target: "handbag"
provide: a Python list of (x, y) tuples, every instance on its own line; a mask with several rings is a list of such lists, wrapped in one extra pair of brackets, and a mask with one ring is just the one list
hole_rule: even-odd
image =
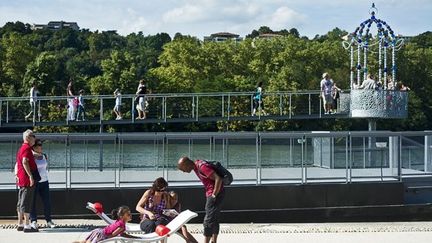
[(37, 169), (36, 170), (32, 170), (31, 172), (34, 182), (39, 182), (41, 179), (41, 177)]

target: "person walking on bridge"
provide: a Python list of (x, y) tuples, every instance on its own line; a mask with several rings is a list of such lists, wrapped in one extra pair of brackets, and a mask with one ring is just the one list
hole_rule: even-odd
[(252, 116), (255, 116), (256, 112), (259, 111), (261, 115), (266, 115), (265, 111), (264, 110), (264, 103), (262, 99), (263, 91), (263, 87), (262, 89), (263, 83), (261, 80), (257, 85), (256, 90), (253, 96), (253, 107)]
[[(31, 117), (33, 113), (36, 113), (36, 107), (37, 97), (39, 93), (36, 83), (37, 82), (33, 82), (33, 85), (31, 89), (30, 90), (30, 105), (31, 109), (29, 113), (25, 116), (26, 121), (27, 120)], [(39, 112), (38, 111), (38, 116), (40, 116)]]
[(192, 161), (189, 157), (181, 157), (178, 162), (178, 169), (183, 172), (189, 173), (193, 170), (203, 184), (205, 189), (206, 193), (205, 215), (203, 224), (204, 228), (205, 243), (210, 243), (210, 239), (212, 243), (217, 243), (217, 238), (219, 233), (220, 225), (219, 223), (220, 219), (220, 213), (223, 200), (224, 200), (225, 192), (222, 181), (222, 179), (209, 164), (201, 160)]

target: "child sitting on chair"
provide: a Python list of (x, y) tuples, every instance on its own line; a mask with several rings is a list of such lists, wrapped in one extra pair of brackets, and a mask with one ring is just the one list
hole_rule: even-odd
[(132, 218), (130, 209), (126, 206), (122, 206), (117, 209), (114, 209), (111, 213), (116, 220), (115, 222), (109, 225), (104, 228), (99, 228), (95, 229), (87, 236), (85, 240), (81, 241), (76, 241), (73, 243), (96, 243), (106, 239), (114, 237), (120, 235), (120, 234), (125, 237), (133, 237), (128, 235), (124, 234), (126, 227), (126, 223), (131, 221)]
[[(178, 195), (176, 192), (172, 191), (169, 192), (168, 203), (167, 208), (170, 209), (175, 209), (179, 214), (181, 210), (180, 208), (180, 204), (178, 200)], [(182, 235), (183, 235), (187, 243), (198, 243), (198, 242), (193, 236), (193, 235), (188, 232), (186, 227), (184, 224), (181, 228)], [(170, 222), (175, 216), (173, 217), (169, 217)]]

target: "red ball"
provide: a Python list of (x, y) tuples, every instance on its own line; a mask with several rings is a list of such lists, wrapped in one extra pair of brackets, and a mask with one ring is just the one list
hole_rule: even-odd
[(169, 233), (170, 231), (170, 229), (164, 225), (158, 225), (155, 230), (155, 231), (159, 236), (163, 236)]
[(99, 213), (103, 213), (103, 207), (101, 203), (97, 202), (95, 202), (94, 205), (94, 207), (98, 214)]

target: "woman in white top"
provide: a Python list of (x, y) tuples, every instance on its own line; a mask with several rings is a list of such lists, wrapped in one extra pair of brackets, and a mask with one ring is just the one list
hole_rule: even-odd
[(40, 139), (36, 139), (35, 143), (33, 146), (33, 153), (38, 170), (41, 177), (40, 181), (36, 183), (32, 209), (30, 214), (30, 218), (33, 226), (37, 229), (37, 217), (36, 202), (36, 198), (38, 195), (41, 197), (44, 207), (44, 214), (46, 222), (48, 227), (53, 228), (56, 226), (52, 221), (51, 214), (51, 206), (49, 189), (48, 174), (47, 168), (48, 164), (46, 155), (42, 151), (42, 142)]

